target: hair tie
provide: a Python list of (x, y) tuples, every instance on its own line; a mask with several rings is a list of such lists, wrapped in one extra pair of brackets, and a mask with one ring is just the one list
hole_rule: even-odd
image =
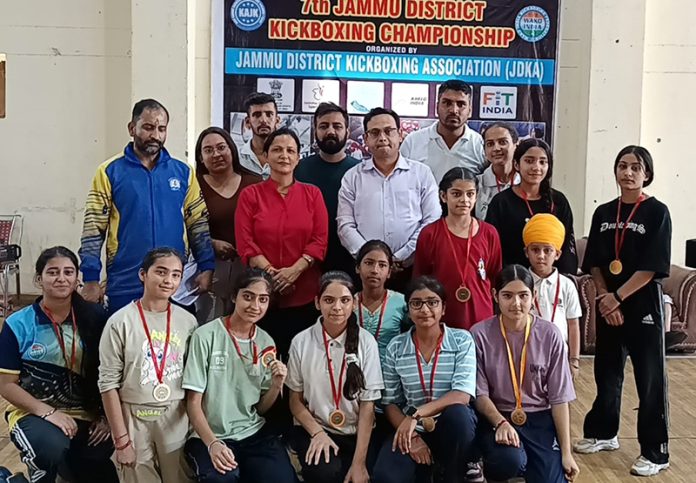
[(352, 353), (347, 353), (345, 357), (347, 365), (353, 363), (357, 365), (359, 365), (359, 360), (356, 354)]

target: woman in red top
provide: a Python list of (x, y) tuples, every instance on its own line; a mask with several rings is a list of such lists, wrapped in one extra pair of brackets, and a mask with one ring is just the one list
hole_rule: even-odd
[(243, 262), (252, 267), (258, 267), (270, 273), (274, 280), (274, 289), (279, 295), (278, 305), (270, 310), (259, 325), (270, 334), (276, 343), (279, 355), (285, 359), (292, 338), (314, 322), (318, 314), (314, 305), (314, 296), (318, 292), (321, 273), (317, 263), (325, 257), (328, 240), (328, 216), (321, 192), (316, 186), (294, 181), (294, 170), (299, 163), (300, 142), (296, 134), (287, 128), (282, 128), (269, 135), (264, 146), (264, 152), (271, 170), (270, 179), (246, 188), (240, 194), (235, 219), (235, 230), (238, 252)]
[(244, 187), (263, 181), (261, 177), (243, 168), (240, 163), (237, 149), (228, 132), (218, 127), (209, 127), (200, 133), (195, 149), (196, 173), (209, 214), (210, 235), (216, 258), (213, 287), (214, 299), (207, 296), (200, 297), (197, 302), (197, 308), (203, 315), (205, 321), (232, 313), (232, 289), (236, 279), (244, 269), (236, 250), (234, 219), (239, 196)]
[(493, 226), (472, 216), (477, 194), (477, 182), (475, 176), (461, 168), (453, 168), (445, 174), (439, 186), (439, 193), (443, 211), (443, 218), (425, 227), (420, 233), (416, 249), (413, 276), (429, 275), (438, 279), (445, 286), (450, 302), (442, 319), (449, 327), (469, 329), (474, 323), (493, 316), (492, 285), (501, 269), (502, 259), (499, 236)]

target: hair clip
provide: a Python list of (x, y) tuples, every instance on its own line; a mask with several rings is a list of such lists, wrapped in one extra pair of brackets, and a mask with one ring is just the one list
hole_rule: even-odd
[(352, 353), (348, 353), (345, 357), (347, 365), (348, 364), (354, 363), (358, 365), (359, 365), (359, 360), (356, 354)]

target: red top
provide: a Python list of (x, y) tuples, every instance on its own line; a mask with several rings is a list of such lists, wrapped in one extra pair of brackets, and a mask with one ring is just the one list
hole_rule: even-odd
[(502, 268), (502, 259), (499, 236), (495, 228), (488, 223), (478, 220), (479, 228), (472, 240), (469, 260), (466, 259), (467, 247), (467, 239), (450, 233), (459, 262), (469, 264), (465, 272), (464, 286), (471, 291), (471, 297), (465, 304), (456, 299), (455, 292), (462, 284), (461, 276), (446, 232), (447, 226), (441, 219), (423, 228), (418, 238), (414, 262), (413, 277), (428, 275), (435, 277), (444, 285), (447, 295), (446, 308), (442, 319), (449, 327), (469, 329), (476, 322), (489, 318), (494, 314), (492, 292), (495, 280)]
[[(304, 253), (318, 261), (322, 261), (326, 254), (328, 239), (328, 215), (320, 190), (315, 186), (299, 182), (291, 185), (286, 196), (282, 197), (277, 190), (277, 183), (270, 178), (263, 182), (246, 187), (240, 192), (235, 217), (235, 236), (237, 243), (237, 250), (245, 265), (253, 256), (264, 255), (274, 268), (284, 268), (293, 265)], [(300, 306), (312, 302), (318, 291), (321, 272), (316, 263), (300, 275), (294, 285), (295, 289), (280, 297), (279, 304), (280, 308)]]

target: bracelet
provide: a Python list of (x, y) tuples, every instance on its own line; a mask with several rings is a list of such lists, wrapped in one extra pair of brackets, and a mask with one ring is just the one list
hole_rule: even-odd
[(132, 440), (130, 438), (124, 445), (120, 446), (115, 446), (115, 450), (117, 451), (121, 451), (124, 450), (133, 444)]
[(310, 436), (310, 439), (312, 439), (316, 436), (323, 432), (324, 432), (323, 428), (319, 430)]
[(226, 446), (226, 445), (223, 441), (219, 439), (215, 439), (207, 446), (208, 453), (210, 453), (212, 446), (217, 443), (222, 444)]
[(40, 416), (42, 419), (46, 419), (48, 417), (52, 415), (56, 412), (56, 408), (52, 408), (51, 410), (44, 414)]
[(113, 438), (113, 441), (116, 442), (128, 436), (128, 433), (124, 433), (123, 435)]
[(623, 298), (619, 296), (618, 291), (614, 291), (613, 294), (615, 298), (619, 303), (619, 304), (623, 303), (624, 299)]
[(508, 423), (507, 419), (502, 419), (501, 421), (496, 424), (493, 428), (493, 430), (494, 432), (498, 430), (503, 424)]

